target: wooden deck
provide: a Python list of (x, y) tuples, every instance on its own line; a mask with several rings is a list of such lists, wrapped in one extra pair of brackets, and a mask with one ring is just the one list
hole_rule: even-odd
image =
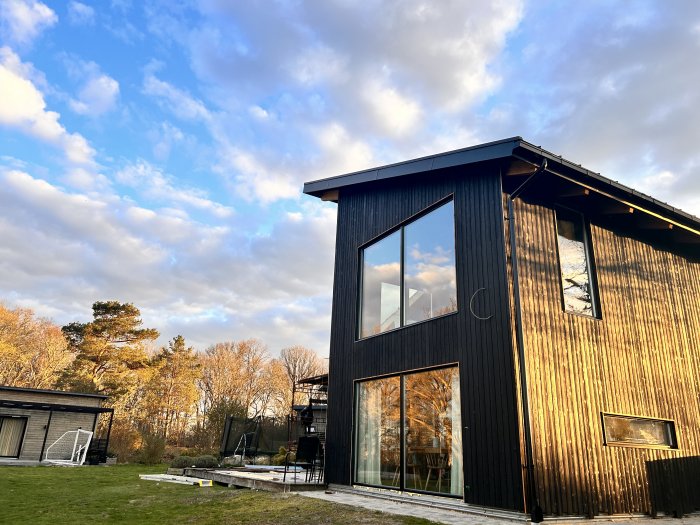
[(186, 476), (212, 480), (213, 482), (231, 487), (245, 488), (275, 492), (297, 492), (315, 490), (324, 490), (326, 485), (322, 482), (305, 482), (305, 474), (300, 468), (298, 472), (287, 472), (286, 481), (283, 481), (284, 472), (277, 470), (250, 469), (242, 468), (220, 469), (186, 468), (183, 473)]

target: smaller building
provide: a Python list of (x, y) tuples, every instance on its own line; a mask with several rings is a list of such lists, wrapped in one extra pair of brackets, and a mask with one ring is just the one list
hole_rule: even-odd
[(93, 438), (93, 443), (90, 448), (93, 452), (93, 458), (104, 461), (106, 454), (114, 409), (101, 406), (108, 396), (102, 395), (14, 387), (8, 386), (0, 386), (0, 458), (7, 460), (40, 461), (44, 458), (46, 448), (66, 432), (81, 429), (95, 433), (99, 427), (104, 433), (104, 437), (100, 439)]

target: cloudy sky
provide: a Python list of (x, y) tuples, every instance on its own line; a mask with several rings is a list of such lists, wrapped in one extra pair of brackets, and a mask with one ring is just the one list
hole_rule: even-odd
[(0, 0), (0, 300), (10, 307), (29, 307), (60, 324), (89, 320), (93, 301), (115, 299), (139, 306), (146, 325), (161, 330), (163, 342), (180, 333), (199, 350), (216, 341), (260, 337), (274, 354), (286, 345), (303, 344), (327, 355), (329, 332), (336, 208), (301, 194), (302, 182), (516, 135), (699, 216), (700, 212), (700, 1), (610, 1), (445, 0), (435, 1), (272, 0), (236, 2), (228, 0), (112, 0), (76, 1)]

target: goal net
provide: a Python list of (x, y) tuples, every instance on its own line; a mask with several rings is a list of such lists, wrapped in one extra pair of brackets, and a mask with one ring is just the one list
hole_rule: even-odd
[(72, 465), (81, 465), (84, 463), (93, 433), (80, 429), (79, 430), (67, 431), (46, 449), (44, 460), (52, 463)]

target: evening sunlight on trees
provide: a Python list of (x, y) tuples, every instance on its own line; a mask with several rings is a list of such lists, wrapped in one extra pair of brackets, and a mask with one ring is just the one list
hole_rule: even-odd
[(307, 404), (308, 398), (294, 397), (296, 381), (326, 372), (326, 362), (312, 350), (298, 345), (282, 349), (278, 358), (273, 358), (264, 342), (255, 338), (215, 343), (199, 353), (181, 336), (176, 336), (160, 349), (155, 346), (159, 331), (143, 326), (140, 310), (132, 304), (115, 301), (93, 303), (91, 322), (71, 322), (62, 329), (45, 319), (37, 318), (31, 309), (8, 309), (0, 304), (0, 384), (28, 388), (58, 389), (77, 392), (102, 394), (108, 396), (105, 404), (115, 409), (110, 448), (124, 459), (138, 459), (143, 450), (159, 446), (177, 453), (184, 448), (194, 448), (198, 452), (217, 453), (226, 418), (231, 415), (239, 418), (264, 416), (285, 424), (294, 404)]
[(58, 378), (62, 372), (71, 362), (73, 358), (60, 328), (48, 320), (36, 317), (31, 309), (9, 309), (0, 304), (0, 385), (9, 385), (19, 387), (46, 389), (54, 387)]

